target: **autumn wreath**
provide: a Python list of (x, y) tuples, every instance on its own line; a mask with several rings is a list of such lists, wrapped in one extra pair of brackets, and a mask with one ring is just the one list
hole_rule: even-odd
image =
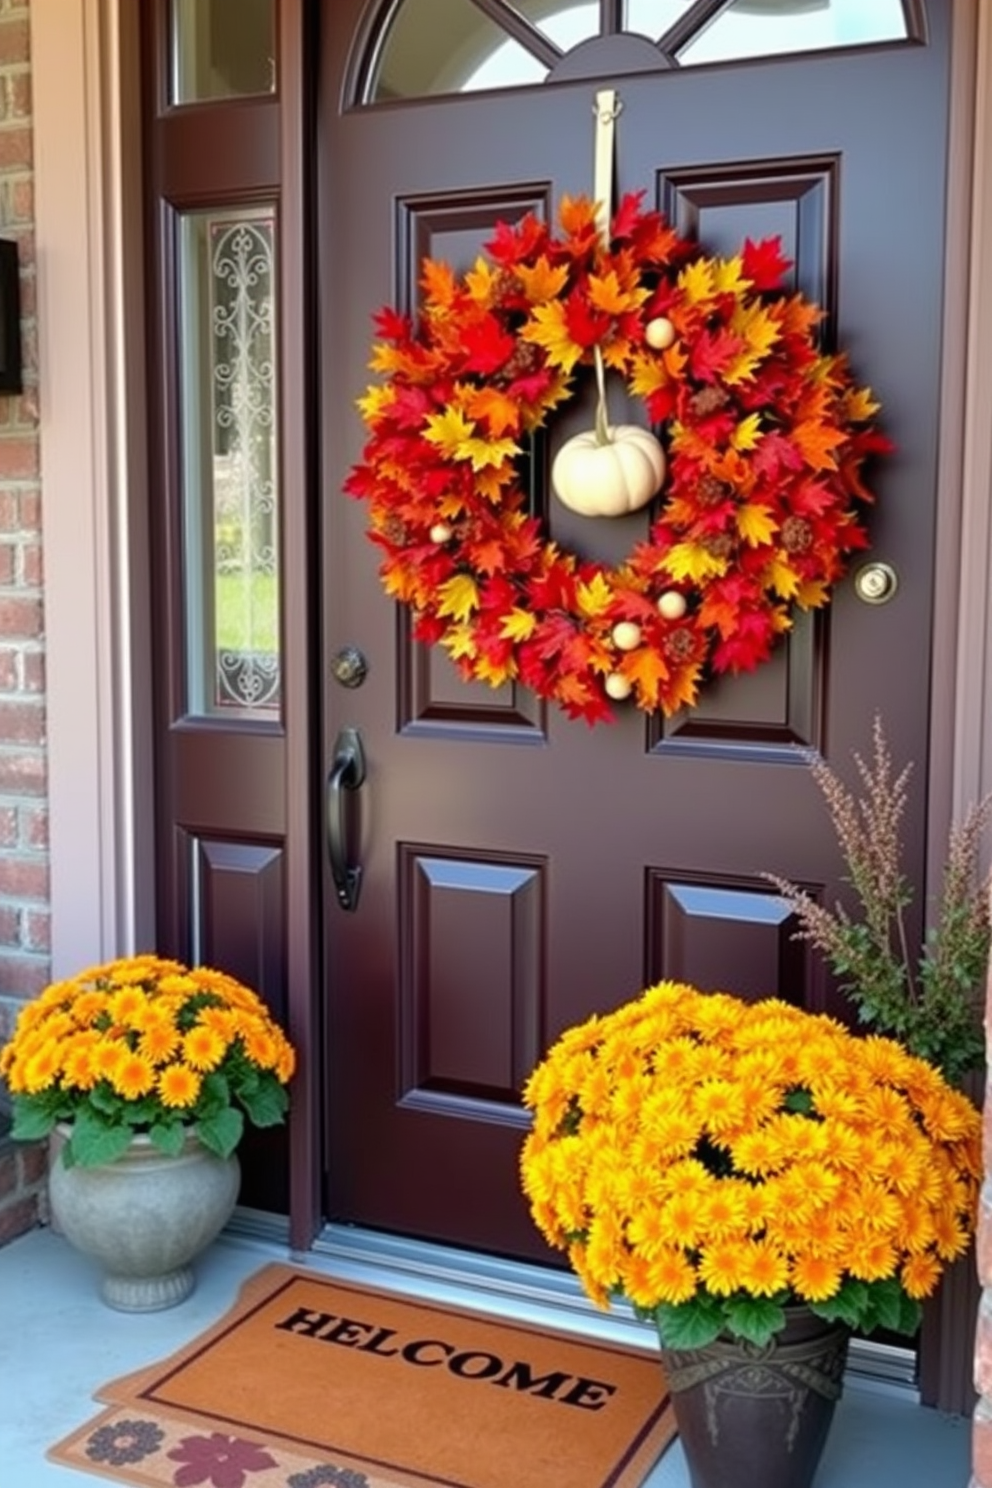
[[(445, 648), (464, 676), (499, 686), (512, 678), (589, 723), (611, 716), (611, 701), (629, 697), (643, 710), (669, 713), (694, 703), (705, 675), (754, 669), (791, 624), (790, 608), (823, 606), (850, 553), (868, 545), (858, 505), (872, 499), (861, 478), (864, 459), (890, 445), (871, 423), (879, 405), (852, 381), (845, 356), (822, 353), (816, 337), (823, 311), (781, 285), (787, 268), (778, 239), (750, 242), (731, 259), (706, 256), (633, 193), (622, 200), (604, 244), (590, 199), (563, 199), (558, 233), (530, 214), (514, 225), (500, 223), (473, 268), (460, 277), (444, 262), (424, 260), (418, 316), (379, 311), (371, 367), (385, 377), (358, 400), (370, 437), (345, 489), (368, 503), (371, 539), (383, 550), (381, 573), (386, 592), (413, 609), (416, 638)], [(603, 369), (621, 377), (653, 426), (665, 426), (667, 475), (646, 536), (616, 568), (562, 549), (548, 538), (530, 503), (526, 456), (554, 410), (572, 397), (582, 369), (594, 366), (600, 378), (600, 409), (591, 455), (625, 436), (605, 423)]]

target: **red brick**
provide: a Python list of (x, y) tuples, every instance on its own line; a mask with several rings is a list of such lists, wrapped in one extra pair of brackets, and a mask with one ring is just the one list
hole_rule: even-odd
[(20, 568), (19, 583), (26, 588), (41, 588), (43, 584), (43, 556), (40, 544), (30, 542), (22, 545), (19, 551)]
[(5, 117), (9, 120), (21, 119), (26, 120), (32, 115), (32, 97), (31, 76), (28, 70), (8, 72), (4, 79), (4, 103)]
[(25, 649), (20, 652), (20, 690), (26, 693), (38, 694), (44, 692), (46, 679), (45, 666), (45, 656), (43, 652)]
[(51, 948), (51, 918), (48, 910), (28, 909), (23, 914), (23, 945), (26, 950), (48, 952)]
[(20, 687), (21, 659), (21, 653), (19, 649), (0, 647), (0, 693), (18, 691)]
[[(9, 856), (0, 858), (0, 895), (39, 900), (46, 900), (49, 892), (49, 872), (47, 863)], [(0, 973), (0, 983), (2, 983), (2, 973)]]
[(0, 748), (0, 794), (42, 796), (47, 793), (47, 761), (43, 751), (8, 751)]
[(0, 988), (3, 994), (28, 999), (32, 998), (44, 989), (51, 979), (50, 963), (41, 957), (30, 957), (26, 955), (4, 954), (0, 956)]
[[(40, 470), (39, 447), (37, 437), (3, 436), (0, 440), (0, 479), (20, 479), (38, 476)], [(22, 352), (25, 365), (37, 365), (37, 359), (30, 360), (30, 334), (25, 330), (22, 334)]]
[[(32, 135), (29, 127), (20, 124), (0, 130), (0, 170), (29, 167), (32, 163)], [(2, 35), (0, 35), (0, 47), (2, 47)], [(0, 33), (4, 29), (0, 25)]]
[(12, 1144), (0, 1151), (0, 1202), (20, 1188), (20, 1175), (16, 1151)]
[(42, 605), (39, 599), (15, 595), (0, 596), (0, 637), (8, 639), (21, 637), (27, 639), (37, 638), (43, 631), (43, 614)]
[(19, 839), (22, 846), (33, 850), (46, 849), (49, 845), (49, 819), (47, 807), (27, 807), (20, 808)]
[(0, 945), (18, 948), (21, 944), (21, 911), (9, 904), (2, 904), (0, 908)]
[[(22, 843), (21, 834), (23, 827), (17, 807), (13, 806), (0, 806), (0, 849), (14, 847)], [(45, 844), (31, 844), (24, 842), (25, 846), (33, 845), (42, 846)]]
[(16, 563), (18, 551), (17, 547), (14, 543), (0, 543), (0, 586), (10, 586), (15, 583), (16, 575)]
[(0, 491), (0, 532), (11, 533), (19, 531), (21, 522), (20, 499), (18, 493), (8, 490)]
[(983, 1294), (977, 1320), (974, 1371), (975, 1390), (992, 1401), (992, 1295), (987, 1288)]
[(47, 1144), (43, 1142), (19, 1143), (17, 1153), (23, 1186), (27, 1188), (39, 1185), (47, 1179), (48, 1169), (48, 1151)]
[(39, 701), (0, 701), (0, 743), (9, 744), (43, 744), (45, 736), (45, 711), (43, 703)]
[(18, 530), (26, 534), (41, 535), (41, 495), (39, 489), (20, 492), (19, 503), (19, 509)]
[(27, 20), (11, 19), (0, 22), (0, 67), (5, 67), (13, 63), (30, 61), (30, 30)]
[(0, 1244), (10, 1241), (32, 1229), (40, 1223), (40, 1212), (37, 1195), (21, 1199), (8, 1207), (0, 1208)]

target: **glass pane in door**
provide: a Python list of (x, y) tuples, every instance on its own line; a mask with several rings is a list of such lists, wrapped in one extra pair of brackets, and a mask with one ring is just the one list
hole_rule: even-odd
[(260, 710), (269, 715), (280, 706), (279, 502), (277, 438), (275, 208), (269, 205), (237, 210), (208, 210), (185, 213), (180, 219), (179, 285), (181, 308), (180, 378), (181, 382), (187, 708), (193, 714)]
[(699, 34), (679, 53), (679, 61), (684, 65), (869, 44), (907, 38), (907, 22), (902, 0), (734, 0), (733, 4)]
[(276, 87), (275, 40), (275, 0), (172, 0), (171, 23), (172, 58), (171, 101), (177, 104), (271, 93)]

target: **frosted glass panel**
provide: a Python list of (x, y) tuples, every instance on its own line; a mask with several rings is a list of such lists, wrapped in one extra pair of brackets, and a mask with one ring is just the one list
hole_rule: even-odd
[(859, 46), (908, 36), (902, 0), (735, 0), (734, 4), (681, 51), (678, 58), (682, 66), (765, 55), (805, 52), (845, 46)]
[(279, 505), (276, 435), (275, 210), (269, 207), (189, 212), (180, 219), (181, 373), (187, 706), (195, 714), (278, 709), (280, 701), (278, 534)]
[(172, 103), (182, 103), (272, 93), (276, 85), (275, 48), (275, 0), (172, 0)]

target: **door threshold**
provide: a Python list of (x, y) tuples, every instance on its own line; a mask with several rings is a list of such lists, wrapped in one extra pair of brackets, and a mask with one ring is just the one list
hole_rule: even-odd
[[(597, 1308), (586, 1296), (573, 1272), (358, 1227), (327, 1224), (315, 1240), (311, 1250), (291, 1253), (299, 1264), (327, 1262), (340, 1274), (389, 1286), (392, 1279), (398, 1291), (414, 1289), (440, 1302), (448, 1301), (543, 1326), (648, 1350), (658, 1348), (652, 1328), (636, 1318), (627, 1303), (615, 1303), (608, 1313)], [(854, 1337), (850, 1345), (846, 1375), (850, 1379), (890, 1387), (918, 1398), (916, 1350)], [(287, 1249), (288, 1221), (283, 1217), (239, 1206), (224, 1233)]]

